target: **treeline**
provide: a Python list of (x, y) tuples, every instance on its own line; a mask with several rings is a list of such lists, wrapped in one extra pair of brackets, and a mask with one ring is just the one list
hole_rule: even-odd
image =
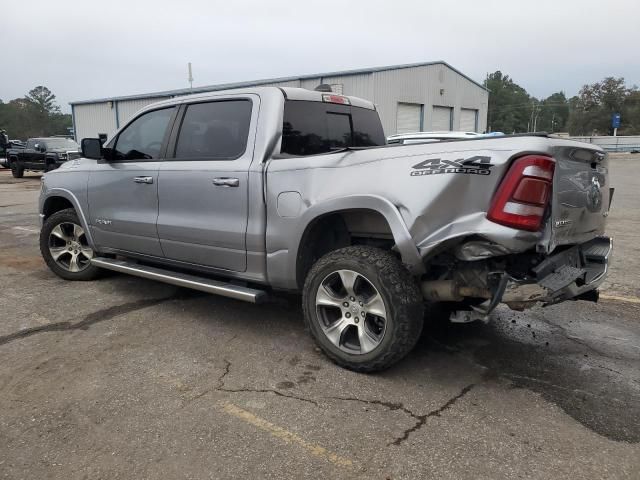
[(5, 129), (10, 139), (24, 140), (30, 137), (61, 135), (68, 134), (68, 130), (72, 125), (71, 115), (61, 113), (60, 109), (55, 100), (55, 95), (47, 88), (43, 86), (37, 86), (24, 97), (15, 99), (5, 103), (0, 99), (0, 130)]
[(613, 131), (611, 124), (612, 114), (617, 113), (621, 114), (621, 123), (617, 135), (640, 135), (640, 90), (635, 86), (627, 87), (623, 78), (608, 77), (591, 85), (584, 85), (576, 96), (567, 99), (564, 92), (557, 92), (544, 99), (538, 99), (528, 94), (526, 90), (517, 84), (509, 76), (497, 71), (487, 76), (484, 86), (490, 90), (488, 112), (488, 128), (492, 131), (500, 131), (506, 133), (521, 133), (534, 131), (567, 132), (573, 135), (611, 135)]

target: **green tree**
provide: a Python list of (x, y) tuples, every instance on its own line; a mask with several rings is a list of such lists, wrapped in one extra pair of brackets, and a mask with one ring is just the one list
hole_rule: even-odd
[(41, 112), (52, 113), (56, 113), (60, 111), (59, 107), (55, 104), (55, 96), (46, 86), (37, 86), (29, 91), (26, 97), (27, 99), (35, 104)]
[(4, 104), (0, 99), (0, 129), (5, 129), (11, 139), (25, 139), (31, 137), (58, 135), (64, 135), (68, 133), (68, 129), (72, 124), (71, 115), (61, 113), (59, 108), (55, 103), (55, 96), (47, 87), (39, 86), (30, 91), (25, 97), (15, 99)]
[(515, 133), (528, 131), (528, 126), (532, 119), (532, 113), (533, 109), (537, 103), (537, 100), (529, 95), (526, 90), (517, 84), (507, 75), (503, 75), (501, 71), (497, 71), (488, 75), (483, 85), (490, 91), (489, 95), (488, 116), (488, 129), (491, 131), (501, 131), (505, 133)]
[(623, 120), (623, 124), (619, 134), (627, 134), (640, 133), (634, 126), (639, 124), (634, 108), (635, 100), (634, 88), (628, 89), (623, 78), (607, 77), (600, 82), (583, 86), (577, 97), (572, 98), (568, 125), (570, 133), (577, 135), (590, 135), (594, 134), (605, 135), (612, 133), (611, 118), (613, 113), (621, 113)]
[(538, 117), (535, 128), (539, 131), (544, 131), (552, 133), (564, 131), (569, 115), (569, 103), (564, 92), (556, 92), (540, 102)]

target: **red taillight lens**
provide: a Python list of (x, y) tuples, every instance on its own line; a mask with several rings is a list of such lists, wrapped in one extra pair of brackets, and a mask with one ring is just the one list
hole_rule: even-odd
[(535, 231), (540, 229), (545, 209), (549, 201), (552, 185), (555, 163), (554, 158), (536, 155), (528, 155), (518, 159), (512, 164), (494, 196), (487, 217), (491, 221), (510, 227), (524, 230)]

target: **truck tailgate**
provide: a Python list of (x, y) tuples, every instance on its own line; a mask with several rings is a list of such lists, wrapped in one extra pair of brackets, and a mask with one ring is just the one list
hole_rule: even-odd
[(598, 148), (585, 144), (564, 142), (554, 147), (553, 155), (556, 161), (553, 189), (550, 225), (551, 233), (548, 250), (552, 251), (556, 246), (582, 243), (604, 234), (606, 218), (609, 212), (610, 200), (608, 161), (607, 154)]

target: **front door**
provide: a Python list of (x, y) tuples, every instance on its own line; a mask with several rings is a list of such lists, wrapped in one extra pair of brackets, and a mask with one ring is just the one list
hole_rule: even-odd
[(108, 161), (100, 161), (89, 177), (88, 196), (91, 229), (97, 247), (154, 256), (163, 256), (157, 233), (156, 224), (158, 213), (158, 172), (164, 155), (170, 125), (176, 108), (172, 107), (144, 113), (135, 119), (104, 147), (112, 149), (112, 158)]
[(184, 105), (181, 114), (180, 127), (172, 142), (170, 158), (160, 166), (158, 196), (159, 200), (158, 233), (164, 254), (169, 259), (239, 272), (246, 270), (246, 240), (248, 209), (249, 168), (252, 160), (258, 107), (258, 96), (247, 96), (241, 98), (227, 97), (220, 100)]
[(38, 139), (29, 139), (26, 144), (25, 148), (20, 154), (20, 158), (25, 168), (37, 168), (37, 160), (40, 155), (44, 156), (39, 150), (42, 144), (42, 141)]

